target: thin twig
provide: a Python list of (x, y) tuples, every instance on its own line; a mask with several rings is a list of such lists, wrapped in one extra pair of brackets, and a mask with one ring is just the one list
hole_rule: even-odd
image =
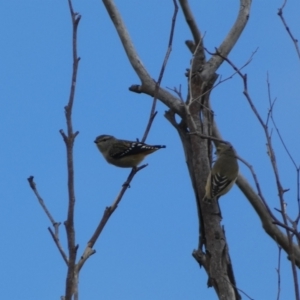
[[(133, 168), (128, 176), (119, 193), (112, 205), (106, 208), (100, 221), (97, 227), (92, 236), (88, 242), (84, 252), (79, 261), (76, 267), (79, 272), (85, 262), (91, 255), (95, 253), (95, 250), (92, 249), (108, 221), (110, 217), (116, 209), (126, 191), (137, 172), (138, 172), (148, 165), (143, 165), (137, 168)], [(147, 137), (153, 121), (157, 112), (155, 110), (157, 100), (156, 95), (159, 89), (161, 81), (162, 80), (167, 63), (169, 57), (172, 49), (172, 44), (174, 33), (175, 26), (178, 7), (176, 0), (173, 0), (174, 6), (174, 11), (171, 28), (170, 35), (167, 52), (166, 53), (155, 89), (154, 97), (148, 123), (146, 127), (145, 132), (141, 141), (144, 142)], [(104, 4), (108, 7), (108, 2)]]
[[(106, 208), (103, 216), (96, 230), (91, 238), (88, 243), (88, 248), (92, 248), (102, 231), (111, 215), (117, 207), (129, 185), (136, 173), (146, 167), (148, 165), (143, 165), (137, 168), (133, 168), (130, 173), (119, 194), (114, 202), (111, 206)], [(177, 13), (178, 9), (178, 4), (177, 6), (176, 0), (173, 0), (174, 6), (174, 13), (172, 18), (172, 22), (169, 41), (168, 43), (168, 47), (162, 66), (157, 83), (156, 84), (156, 88), (158, 91), (160, 85), (169, 56), (172, 48), (172, 43), (173, 39)], [(155, 95), (153, 101), (153, 102), (148, 123), (146, 127), (145, 132), (141, 141), (144, 142), (149, 132), (151, 125), (156, 114), (155, 109), (157, 99)]]
[(280, 299), (281, 285), (280, 267), (281, 265), (281, 252), (282, 248), (278, 245), (278, 265), (276, 269), (276, 271), (278, 275), (278, 281), (277, 279), (278, 285), (277, 300), (279, 300)]
[(299, 174), (300, 168), (296, 163), (285, 143), (277, 125), (273, 114), (273, 109), (275, 101), (276, 100), (272, 101), (271, 98), (271, 91), (269, 79), (269, 75), (267, 75), (267, 79), (268, 95), (269, 102), (270, 106), (269, 115), (272, 121), (274, 127), (283, 146), (287, 154), (290, 159), (296, 170), (297, 186), (297, 196), (298, 210), (298, 214), (296, 218), (295, 222), (297, 225), (300, 219), (300, 208), (299, 189)]
[[(216, 87), (222, 83), (231, 79), (236, 75), (238, 74), (238, 71), (240, 71), (244, 69), (245, 67), (251, 63), (253, 59), (255, 54), (257, 53), (259, 48), (258, 47), (251, 53), (250, 57), (240, 68), (234, 69), (235, 72), (231, 75), (223, 79), (220, 77), (219, 81), (213, 86), (211, 90), (216, 88)], [(206, 48), (204, 48), (207, 53), (211, 55), (216, 55), (217, 53), (216, 51), (215, 53), (210, 51)]]
[(67, 265), (68, 265), (68, 259), (66, 255), (60, 242), (59, 235), (59, 227), (61, 223), (60, 222), (56, 222), (54, 219), (46, 206), (46, 205), (39, 193), (36, 187), (36, 183), (34, 181), (34, 177), (32, 176), (31, 175), (28, 179), (29, 184), (31, 188), (35, 194), (39, 202), (47, 216), (52, 224), (52, 225), (54, 228), (54, 233), (51, 228), (48, 228), (49, 231), (58, 249)]
[(279, 138), (286, 152), (293, 164), (296, 169), (299, 169), (295, 161), (287, 147), (279, 130), (277, 126), (273, 115), (273, 111), (274, 103), (275, 101), (272, 102), (271, 97), (271, 92), (269, 79), (269, 75), (267, 73), (267, 82), (268, 94), (268, 98), (270, 106), (270, 112), (269, 114), (275, 129), (277, 132)]
[[(277, 183), (282, 213), (284, 224), (288, 227), (287, 221), (290, 221), (295, 231), (295, 235), (299, 245), (299, 234), (297, 230), (297, 224), (290, 219), (286, 212), (286, 204), (283, 198), (283, 193), (284, 195), (285, 190), (283, 190), (280, 182), (279, 181), (279, 176), (276, 164), (275, 155), (274, 151), (271, 144), (271, 138), (268, 142), (270, 152), (270, 156)], [(293, 273), (294, 285), (296, 299), (298, 300), (300, 299), (300, 295), (298, 281), (298, 275), (296, 269), (294, 253), (292, 245), (293, 241), (293, 238), (290, 233), (291, 230), (287, 230), (287, 235), (289, 239), (290, 247), (290, 256), (292, 272)], [(273, 124), (277, 131), (278, 135), (288, 154), (289, 153), (282, 138), (274, 120), (273, 115), (273, 111), (270, 107), (270, 113)], [(269, 102), (272, 103), (271, 98), (270, 84), (268, 80), (268, 92)], [(297, 219), (299, 219), (299, 210), (298, 215)], [(297, 171), (296, 163), (295, 166)], [(265, 125), (266, 129), (268, 127)]]
[[(296, 230), (298, 229), (296, 229), (284, 224), (277, 220), (274, 220), (272, 223), (286, 229), (287, 230), (297, 237), (297, 238), (299, 242), (300, 236), (300, 235), (298, 231)], [(277, 209), (276, 208), (274, 209), (278, 211), (281, 212), (281, 211)]]
[(251, 300), (255, 300), (256, 299), (252, 298), (245, 292), (239, 288), (236, 287), (237, 290), (243, 294), (249, 299)]
[(34, 181), (34, 176), (29, 176), (31, 177), (27, 178), (28, 181), (30, 186), (37, 198), (44, 211), (48, 217), (53, 226), (57, 223), (52, 216), (46, 206), (42, 198), (39, 194), (36, 187), (36, 183)]
[[(213, 88), (208, 89), (199, 96), (195, 98), (193, 98), (193, 101), (197, 101), (204, 96), (209, 93), (219, 85), (224, 82), (231, 79), (243, 69), (249, 64), (250, 64), (253, 59), (254, 55), (255, 55), (259, 48), (256, 48), (255, 51), (253, 51), (249, 59), (245, 63), (242, 67), (234, 69), (236, 71), (231, 75), (229, 76), (224, 79), (220, 78), (218, 82), (211, 87)], [(210, 54), (211, 55), (217, 55), (218, 53), (218, 52), (214, 52), (216, 53), (211, 52), (205, 48), (204, 48), (206, 52)], [(191, 75), (191, 69), (188, 73), (189, 78)], [(176, 94), (176, 90), (172, 90), (175, 92)], [(217, 49), (215, 50), (217, 51)]]
[(66, 263), (67, 267), (68, 265), (68, 259), (63, 249), (59, 239), (57, 235), (56, 236), (56, 232), (55, 234), (50, 227), (48, 227), (48, 231), (49, 231), (57, 247), (63, 258)]
[(256, 186), (257, 191), (260, 198), (264, 204), (265, 207), (272, 218), (274, 220), (278, 222), (280, 222), (279, 221), (272, 212), (269, 207), (265, 199), (261, 190), (259, 182), (256, 174), (253, 167), (247, 161), (242, 158), (238, 156), (237, 157), (238, 159), (246, 165), (249, 169), (251, 173)]
[[(257, 118), (263, 129), (267, 140), (268, 150), (269, 150), (269, 154), (275, 177), (281, 205), (282, 207), (284, 202), (283, 197), (284, 189), (283, 189), (279, 178), (279, 174), (274, 150), (273, 150), (271, 138), (268, 129), (259, 113), (254, 104), (248, 92), (247, 74), (242, 74), (239, 70), (227, 57), (223, 57), (223, 59), (227, 61), (237, 72), (242, 79), (243, 80), (244, 88), (243, 94), (244, 94), (252, 110)], [(216, 54), (220, 55), (222, 54), (218, 53)]]
[(278, 13), (277, 13), (281, 20), (290, 37), (291, 37), (292, 41), (294, 44), (297, 54), (300, 60), (300, 51), (298, 43), (298, 41), (293, 35), (288, 25), (287, 24), (283, 15), (283, 10), (287, 2), (287, 0), (284, 0), (284, 2), (281, 8), (278, 9)]
[(145, 168), (148, 165), (143, 165), (137, 168), (133, 168), (130, 173), (121, 190), (111, 206), (107, 207), (104, 212), (104, 214), (97, 228), (88, 243), (88, 247), (92, 248), (94, 245), (97, 239), (101, 233), (107, 222), (110, 217), (115, 210), (122, 199), (123, 196), (126, 191), (129, 187), (132, 180), (136, 173)]
[(172, 88), (166, 87), (168, 89), (172, 91), (177, 94), (177, 95), (183, 103), (184, 101), (182, 96), (181, 85), (180, 83), (178, 90), (176, 87)]
[(136, 173), (138, 172), (147, 166), (146, 164), (137, 168), (133, 168), (127, 178), (127, 179), (123, 185), (121, 190), (111, 206), (107, 207), (106, 208), (100, 221), (92, 236), (88, 242), (84, 252), (79, 261), (77, 265), (78, 270), (80, 270), (85, 262), (89, 257), (95, 253), (95, 250), (92, 249), (94, 246), (101, 233), (108, 221), (111, 216), (116, 209), (126, 191), (130, 186), (130, 184)]
[(171, 28), (168, 45), (166, 54), (162, 65), (158, 79), (155, 86), (154, 96), (152, 106), (150, 113), (149, 120), (144, 133), (143, 137), (141, 141), (144, 143), (148, 135), (152, 124), (155, 117), (157, 113), (155, 110), (156, 108), (157, 98), (157, 94), (159, 90), (160, 86), (164, 73), (170, 54), (172, 50), (172, 46), (177, 15), (178, 11), (178, 6), (176, 0), (173, 0), (174, 7), (174, 11), (172, 19)]
[[(275, 153), (272, 144), (271, 136), (269, 132), (268, 126), (264, 123), (249, 94), (248, 89), (247, 74), (242, 74), (238, 69), (228, 58), (223, 56), (217, 51), (217, 55), (219, 55), (233, 67), (237, 72), (243, 81), (244, 89), (243, 93), (245, 96), (253, 112), (257, 118), (263, 129), (267, 142), (268, 152), (275, 177), (276, 184), (278, 192), (280, 207), (281, 205), (281, 211), (284, 212), (285, 210), (284, 205), (285, 202), (283, 196), (286, 190), (282, 186), (280, 179)], [(286, 232), (289, 244), (289, 253), (294, 282), (295, 294), (297, 300), (300, 300), (299, 292), (298, 279), (296, 269), (294, 253), (293, 242), (290, 230), (286, 230)], [(282, 212), (282, 217), (284, 225), (288, 226), (286, 214)]]

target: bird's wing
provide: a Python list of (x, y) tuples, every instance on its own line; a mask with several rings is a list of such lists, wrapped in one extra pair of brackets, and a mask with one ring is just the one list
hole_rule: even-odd
[(149, 154), (161, 148), (163, 148), (163, 146), (152, 146), (139, 142), (126, 142), (116, 149), (113, 149), (110, 154), (113, 158), (118, 159), (126, 156), (137, 155), (142, 153), (145, 155)]
[(232, 182), (232, 180), (228, 180), (228, 178), (222, 174), (216, 173), (211, 179), (211, 196), (214, 197), (218, 196), (218, 195), (222, 194), (222, 190), (223, 192)]

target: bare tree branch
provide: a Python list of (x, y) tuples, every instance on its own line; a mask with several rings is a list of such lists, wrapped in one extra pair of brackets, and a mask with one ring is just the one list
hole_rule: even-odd
[[(140, 85), (132, 85), (128, 90), (138, 93), (144, 93), (149, 95), (154, 96), (156, 84), (154, 80), (150, 76), (144, 66), (135, 49), (125, 25), (119, 12), (115, 5), (113, 0), (102, 0), (106, 8), (108, 13), (114, 24), (128, 58), (133, 68), (140, 79), (142, 84)], [(183, 115), (183, 109), (181, 101), (175, 97), (167, 91), (160, 87), (157, 93), (157, 99), (163, 102), (166, 106), (170, 107), (179, 115)]]
[(65, 300), (71, 300), (74, 293), (78, 288), (77, 286), (78, 282), (74, 279), (79, 275), (75, 273), (75, 268), (78, 245), (75, 244), (74, 212), (75, 204), (74, 174), (73, 149), (74, 142), (78, 132), (73, 133), (72, 116), (72, 111), (75, 95), (78, 66), (80, 58), (77, 55), (77, 31), (81, 16), (74, 12), (71, 0), (68, 0), (72, 23), (72, 32), (73, 36), (72, 40), (73, 58), (73, 67), (72, 76), (69, 99), (68, 103), (65, 107), (65, 112), (67, 127), (67, 136), (61, 129), (60, 132), (66, 145), (67, 155), (68, 186), (68, 191), (69, 197), (67, 219), (65, 222), (68, 244), (69, 256), (69, 260), (66, 283)]
[(38, 200), (44, 211), (48, 217), (54, 228), (54, 233), (51, 228), (48, 228), (49, 231), (58, 249), (67, 265), (68, 265), (68, 259), (66, 255), (60, 242), (59, 235), (59, 227), (61, 223), (60, 222), (56, 222), (49, 211), (44, 202), (41, 196), (40, 196), (36, 187), (36, 183), (34, 181), (34, 177), (32, 176), (31, 175), (28, 179), (29, 184), (31, 188), (35, 194)]
[(57, 247), (68, 267), (66, 281), (65, 296), (62, 296), (62, 299), (71, 300), (75, 292), (75, 300), (78, 299), (78, 283), (75, 265), (78, 246), (75, 243), (74, 215), (75, 201), (74, 178), (73, 147), (75, 139), (79, 132), (73, 132), (72, 117), (72, 110), (75, 96), (75, 92), (77, 77), (78, 66), (80, 58), (77, 55), (77, 29), (81, 16), (74, 12), (71, 0), (68, 0), (69, 8), (72, 20), (73, 36), (72, 42), (73, 50), (73, 69), (72, 76), (69, 99), (67, 104), (65, 107), (65, 113), (67, 128), (67, 134), (61, 129), (60, 133), (66, 146), (67, 158), (68, 192), (69, 197), (68, 206), (67, 220), (64, 222), (66, 230), (68, 244), (69, 258), (65, 253), (60, 243), (59, 236), (59, 227), (60, 223), (55, 222), (38, 193), (32, 176), (28, 178), (29, 183), (48, 217), (54, 227), (54, 233), (49, 227), (48, 229)]
[[(270, 237), (282, 247), (286, 253), (289, 253), (289, 242), (287, 236), (280, 230), (278, 228), (273, 222), (274, 222), (266, 208), (257, 194), (252, 188), (246, 179), (240, 174), (239, 175), (237, 181), (236, 180), (237, 185), (249, 201), (252, 206), (257, 213), (260, 218), (262, 225), (264, 229)], [(296, 265), (300, 268), (300, 251), (297, 245), (293, 244), (293, 249), (295, 260)]]
[[(48, 229), (57, 247), (63, 258), (66, 263), (67, 267), (68, 265), (68, 259), (66, 255), (60, 242), (59, 236), (58, 233), (58, 226), (55, 226), (55, 234), (49, 226)], [(57, 224), (60, 225), (60, 223)]]
[[(289, 246), (289, 241), (286, 235), (282, 233), (282, 232), (274, 223), (274, 221), (265, 205), (261, 199), (241, 173), (240, 173), (237, 179), (236, 183), (239, 188), (248, 200), (256, 212), (260, 219), (263, 227), (267, 234), (277, 243), (282, 247), (287, 254), (289, 254), (290, 244)], [(300, 248), (296, 245), (292, 243), (293, 250), (293, 254), (297, 267), (300, 268)], [(213, 125), (213, 135), (222, 141), (222, 137), (215, 122)]]
[[(264, 229), (270, 237), (284, 249), (286, 253), (289, 253), (289, 242), (287, 236), (279, 230), (277, 226), (272, 222), (274, 222), (268, 211), (263, 203), (260, 198), (250, 185), (246, 179), (240, 174), (239, 175), (237, 181), (236, 180), (237, 185), (249, 201), (252, 206), (255, 210), (260, 218), (262, 225)], [(300, 249), (294, 243), (292, 246), (296, 264), (300, 269)]]
[[(295, 264), (300, 268), (300, 249), (292, 242), (291, 235), (289, 230), (286, 231), (287, 235), (286, 236), (274, 225), (274, 221), (272, 217), (269, 212), (270, 210), (265, 208), (267, 207), (262, 204), (261, 200), (252, 189), (246, 180), (240, 174), (236, 182), (239, 187), (248, 199), (260, 217), (264, 228), (269, 235), (289, 254), (289, 258), (291, 259), (292, 265)], [(226, 56), (222, 58), (227, 61), (239, 75), (242, 78), (244, 86), (244, 94), (252, 110), (257, 118), (263, 129), (267, 140), (268, 146), (271, 163), (274, 172), (280, 200), (281, 210), (284, 211), (284, 204), (283, 195), (285, 191), (282, 187), (280, 181), (275, 156), (267, 126), (266, 126), (259, 113), (254, 105), (252, 100), (248, 92), (247, 79), (247, 74), (243, 75), (240, 71)], [(284, 225), (288, 227), (286, 215), (282, 214)], [(219, 132), (215, 131), (216, 136), (220, 138)], [(292, 266), (293, 274), (295, 274), (295, 271)], [(222, 55), (217, 52), (217, 55)], [(214, 129), (217, 128), (215, 124)], [(297, 296), (297, 290), (296, 293)]]
[[(189, 47), (193, 53), (193, 57), (191, 67), (188, 74), (189, 82), (188, 96), (186, 103), (186, 116), (178, 124), (175, 119), (175, 112), (170, 108), (165, 115), (178, 132), (184, 147), (186, 159), (195, 194), (199, 218), (199, 232), (200, 236), (198, 249), (193, 252), (193, 255), (200, 265), (203, 265), (209, 277), (209, 286), (213, 286), (219, 297), (223, 299), (241, 299), (238, 290), (235, 286), (235, 280), (224, 233), (220, 225), (220, 220), (214, 212), (219, 211), (217, 202), (213, 202), (212, 205), (206, 205), (201, 200), (204, 195), (206, 182), (210, 167), (211, 153), (210, 141), (218, 138), (211, 139), (212, 133), (217, 130), (214, 128), (213, 113), (210, 108), (209, 96), (217, 76), (215, 72), (218, 66), (212, 70), (208, 77), (203, 77), (203, 71), (207, 63), (205, 64), (204, 48), (201, 37), (196, 45), (191, 41)], [(205, 245), (206, 253), (202, 251), (202, 245)], [(181, 5), (187, 3), (183, 1)], [(204, 139), (210, 139), (206, 142)], [(185, 12), (186, 16), (189, 14)]]
[(275, 220), (276, 222), (280, 222), (279, 221), (272, 212), (269, 207), (260, 187), (260, 185), (256, 174), (252, 166), (246, 161), (242, 158), (238, 156), (238, 159), (244, 163), (249, 169), (251, 173), (255, 183), (258, 194), (258, 195), (260, 198), (266, 209), (274, 221)]
[(46, 206), (41, 196), (40, 196), (36, 187), (36, 183), (34, 181), (34, 176), (30, 176), (27, 180), (28, 180), (30, 186), (37, 198), (44, 211), (48, 217), (53, 226), (57, 223), (52, 216)]
[(89, 239), (88, 245), (91, 249), (93, 247), (98, 237), (102, 231), (105, 226), (105, 225), (112, 214), (118, 206), (118, 205), (122, 199), (123, 196), (126, 191), (130, 186), (130, 184), (132, 180), (136, 173), (143, 169), (148, 165), (146, 164), (137, 168), (133, 168), (130, 173), (127, 179), (123, 185), (121, 190), (111, 206), (107, 207), (104, 212), (104, 214), (98, 226), (90, 240)]
[[(214, 89), (219, 85), (224, 82), (232, 78), (239, 73), (237, 72), (240, 71), (245, 68), (245, 67), (251, 63), (254, 56), (257, 53), (258, 49), (257, 47), (255, 50), (256, 51), (253, 51), (250, 57), (238, 70), (234, 70), (234, 73), (228, 77), (224, 79), (220, 76), (220, 78), (216, 84), (214, 85), (212, 89)], [(211, 52), (205, 48), (205, 51), (209, 53), (211, 55), (216, 55), (217, 53), (218, 52), (212, 53), (214, 52)], [(216, 50), (217, 52), (217, 49)]]
[[(95, 250), (92, 249), (109, 219), (117, 207), (135, 175), (138, 172), (148, 165), (143, 165), (137, 168), (133, 168), (130, 173), (121, 190), (112, 205), (106, 208), (102, 217), (97, 227), (92, 236), (87, 244), (86, 248), (77, 265), (77, 269), (79, 272), (85, 262), (91, 255), (95, 253)], [(174, 12), (171, 27), (169, 40), (167, 50), (156, 85), (153, 102), (148, 123), (146, 127), (142, 142), (144, 142), (148, 134), (155, 116), (156, 114), (155, 108), (156, 106), (156, 94), (159, 90), (159, 86), (163, 77), (167, 62), (171, 52), (177, 13), (178, 11), (178, 7), (176, 1), (177, 0), (173, 0), (174, 6)], [(125, 26), (123, 30), (126, 30)]]
[[(272, 144), (271, 137), (269, 133), (267, 124), (264, 123), (253, 102), (248, 92), (247, 81), (247, 74), (243, 75), (239, 70), (238, 73), (243, 80), (244, 88), (244, 94), (249, 103), (252, 110), (256, 116), (263, 129), (265, 133), (268, 148), (268, 152), (273, 170), (275, 176), (279, 199), (280, 204), (282, 213), (283, 225), (287, 227), (288, 225), (287, 220), (287, 216), (285, 212), (285, 202), (282, 195), (287, 191), (283, 189), (279, 178), (279, 174), (274, 150)], [(286, 236), (280, 241), (276, 240), (289, 255), (291, 262), (291, 266), (293, 275), (295, 292), (296, 299), (300, 299), (298, 282), (298, 278), (295, 266), (297, 265), (299, 267), (299, 263), (297, 255), (299, 253), (299, 249), (294, 245), (290, 230), (286, 230)], [(222, 57), (236, 70), (238, 70), (236, 66), (226, 57)], [(274, 234), (270, 236), (274, 239)], [(272, 219), (272, 218), (269, 213), (269, 218)], [(265, 230), (269, 233), (266, 227)], [(222, 55), (219, 52), (218, 55)], [(280, 243), (283, 242), (283, 244)]]
[(280, 269), (281, 263), (281, 248), (282, 247), (278, 246), (278, 265), (276, 269), (277, 274), (278, 278), (277, 283), (278, 287), (277, 296), (277, 300), (279, 300), (280, 299), (281, 285)]
[(300, 59), (300, 51), (298, 43), (298, 41), (293, 35), (288, 25), (287, 24), (283, 15), (283, 10), (287, 2), (287, 0), (284, 0), (284, 2), (282, 6), (278, 9), (278, 13), (277, 13), (281, 20), (285, 28), (292, 40), (292, 41), (294, 44), (296, 51), (297, 54), (299, 59)]
[(295, 223), (295, 225), (297, 225), (300, 219), (300, 206), (299, 187), (300, 183), (299, 178), (300, 167), (296, 164), (295, 160), (292, 156), (279, 130), (275, 121), (275, 119), (273, 115), (273, 110), (275, 101), (276, 100), (272, 101), (271, 96), (271, 91), (270, 87), (269, 76), (267, 75), (268, 98), (269, 100), (270, 109), (269, 114), (272, 121), (273, 125), (282, 144), (287, 154), (295, 168), (296, 172), (297, 184), (297, 195), (298, 211), (298, 215), (296, 218), (296, 220), (291, 222), (291, 223)]
[[(242, 77), (244, 85), (244, 94), (249, 103), (252, 110), (261, 124), (262, 127), (265, 133), (266, 141), (267, 139), (268, 152), (275, 177), (278, 192), (279, 200), (281, 207), (282, 212), (285, 212), (285, 202), (283, 196), (285, 192), (285, 189), (283, 189), (280, 178), (274, 149), (273, 149), (271, 137), (269, 133), (268, 126), (263, 122), (261, 117), (253, 103), (253, 102), (248, 92), (247, 81), (247, 75), (242, 75), (239, 71), (239, 75)], [(294, 282), (295, 293), (296, 299), (300, 299), (299, 289), (298, 284), (298, 278), (295, 266), (296, 262), (294, 252), (294, 246), (292, 237), (290, 231), (286, 230), (287, 237), (289, 246), (288, 251), (291, 262), (291, 266), (293, 274)], [(288, 227), (287, 217), (285, 213), (282, 213), (282, 217), (284, 225)], [(234, 65), (228, 58), (225, 58), (229, 64)]]
[[(213, 201), (209, 204), (201, 200), (204, 198), (206, 182), (210, 171), (211, 159), (211, 146), (210, 139), (203, 139), (201, 135), (208, 137), (212, 136), (213, 113), (210, 108), (209, 99), (210, 92), (218, 76), (212, 76), (208, 82), (203, 81), (199, 71), (202, 67), (204, 62), (203, 53), (203, 47), (201, 42), (199, 42), (194, 53), (189, 74), (189, 97), (185, 105), (186, 111), (186, 116), (182, 123), (176, 125), (172, 119), (170, 112), (167, 116), (168, 118), (178, 131), (185, 149), (187, 160), (187, 164), (195, 193), (199, 219), (199, 242), (198, 249), (193, 251), (193, 255), (199, 264), (204, 266), (209, 278), (208, 285), (214, 288), (220, 299), (241, 299), (235, 284), (235, 281), (227, 244), (223, 229), (220, 224), (221, 217), (217, 200)], [(181, 129), (186, 121), (186, 133)], [(201, 249), (205, 246), (206, 253)]]

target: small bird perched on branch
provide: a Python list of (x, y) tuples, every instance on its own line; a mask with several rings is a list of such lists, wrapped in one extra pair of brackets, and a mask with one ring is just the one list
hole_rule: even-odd
[(110, 135), (101, 135), (96, 138), (94, 142), (95, 142), (99, 150), (102, 154), (108, 163), (112, 164), (118, 167), (127, 168), (136, 168), (143, 160), (146, 156), (162, 148), (166, 148), (166, 145), (148, 145), (144, 143), (136, 141), (121, 140), (114, 137)]
[(220, 143), (217, 147), (217, 155), (218, 157), (209, 174), (206, 185), (206, 192), (204, 200), (216, 198), (218, 200), (219, 197), (227, 193), (231, 189), (235, 182), (238, 176), (239, 168), (236, 156), (236, 152), (231, 144)]

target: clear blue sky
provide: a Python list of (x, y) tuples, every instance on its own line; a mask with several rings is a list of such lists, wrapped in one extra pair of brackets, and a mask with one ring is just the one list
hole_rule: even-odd
[[(8, 1), (0, 0), (0, 27), (1, 37), (0, 60), (0, 94), (1, 184), (0, 188), (1, 208), (0, 213), (1, 243), (0, 294), (3, 299), (53, 300), (64, 294), (66, 267), (47, 230), (50, 224), (29, 187), (26, 178), (33, 174), (39, 191), (57, 221), (65, 222), (67, 201), (65, 146), (58, 131), (65, 128), (64, 108), (68, 99), (71, 74), (71, 24), (67, 0), (51, 0)], [(163, 115), (166, 107), (159, 102), (157, 116), (147, 142), (155, 144), (166, 144), (168, 148), (158, 151), (147, 159), (148, 167), (137, 175), (95, 246), (97, 253), (88, 260), (80, 275), (80, 299), (106, 299), (115, 300), (216, 299), (215, 291), (206, 287), (207, 276), (190, 255), (197, 246), (198, 226), (195, 201), (179, 137)], [(74, 110), (74, 129), (80, 131), (75, 144), (76, 206), (76, 230), (80, 256), (106, 206), (112, 203), (129, 172), (106, 164), (93, 143), (95, 136), (105, 133), (128, 139), (142, 138), (152, 101), (150, 97), (129, 92), (128, 87), (139, 82), (126, 57), (114, 28), (100, 0), (74, 1), (74, 9), (82, 15), (78, 38), (78, 52), (81, 57)], [(299, 62), (293, 45), (276, 13), (283, 1), (254, 1), (248, 25), (229, 58), (239, 66), (243, 65), (255, 49), (260, 47), (251, 64), (245, 69), (249, 77), (249, 91), (261, 114), (266, 117), (268, 109), (266, 77), (269, 72), (273, 98), (277, 97), (275, 115), (278, 125), (295, 160), (299, 163), (299, 115), (300, 107)], [(272, 300), (277, 297), (277, 246), (265, 233), (258, 218), (239, 189), (235, 188), (221, 200), (223, 219), (238, 287), (255, 299)], [(242, 93), (243, 89), (241, 79), (235, 77), (214, 89), (211, 99), (216, 118), (224, 138), (232, 142), (241, 156), (254, 166), (271, 209), (279, 206), (274, 178), (266, 152), (264, 136)], [(141, 59), (153, 78), (157, 78), (166, 49), (173, 10), (172, 1), (132, 1), (116, 1)], [(205, 38), (205, 45), (212, 51), (224, 38), (234, 21), (238, 10), (238, 1), (194, 1), (190, 3)], [(173, 88), (182, 84), (184, 96), (186, 92), (185, 69), (189, 67), (190, 54), (184, 43), (191, 35), (179, 10), (172, 53), (161, 86)], [(296, 179), (294, 170), (274, 132), (274, 139), (283, 186), (291, 190), (286, 196), (290, 217), (296, 216)], [(282, 299), (294, 299), (290, 264), (283, 252), (281, 271)], [(299, 19), (300, 3), (294, 0), (290, 0), (285, 11), (285, 16), (296, 37), (300, 40)], [(232, 69), (225, 64), (217, 71), (223, 78), (232, 74)], [(65, 231), (63, 225), (60, 230), (62, 242), (66, 248)], [(253, 183), (248, 170), (241, 165), (241, 171)]]

